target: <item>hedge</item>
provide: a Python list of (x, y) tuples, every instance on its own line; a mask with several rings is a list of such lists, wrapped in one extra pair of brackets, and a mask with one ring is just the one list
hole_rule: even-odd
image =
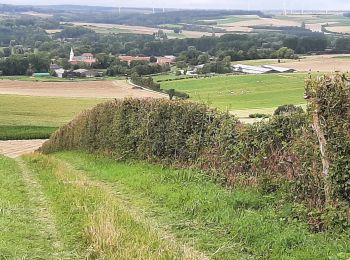
[[(243, 184), (248, 185), (260, 185), (264, 181), (265, 189), (272, 191), (285, 182), (290, 196), (294, 201), (302, 201), (310, 208), (325, 209), (330, 206), (336, 207), (345, 203), (348, 208), (350, 189), (350, 96), (349, 85), (345, 77), (338, 75), (308, 80), (306, 90), (309, 106), (308, 111), (304, 112), (300, 109), (291, 112), (274, 115), (268, 120), (250, 125), (240, 123), (234, 115), (209, 108), (203, 104), (186, 101), (174, 101), (158, 99), (129, 99), (112, 101), (101, 104), (85, 112), (53, 134), (50, 140), (44, 144), (41, 150), (45, 153), (73, 149), (106, 154), (118, 159), (138, 159), (175, 165), (185, 167), (194, 167), (202, 169), (209, 173), (218, 175), (229, 185)], [(326, 147), (330, 165), (329, 179), (324, 177), (324, 158), (321, 152), (319, 135), (315, 131), (315, 106), (317, 106), (321, 129), (327, 142)], [(327, 201), (327, 187), (332, 188), (331, 201)]]

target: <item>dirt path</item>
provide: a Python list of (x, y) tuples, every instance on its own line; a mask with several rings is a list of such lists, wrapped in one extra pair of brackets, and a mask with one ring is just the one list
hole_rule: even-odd
[(21, 156), (22, 155), (26, 154), (31, 153), (38, 149), (46, 140), (43, 140), (39, 139), (37, 140), (18, 140), (4, 141), (0, 141), (0, 154), (4, 155), (11, 158), (16, 158)]
[(105, 81), (83, 81), (61, 82), (37, 82), (29, 81), (7, 80), (0, 80), (0, 94), (14, 95), (37, 96), (55, 97), (84, 98), (116, 98), (120, 99), (128, 97), (141, 98), (161, 98), (165, 95), (150, 92), (140, 89), (135, 88), (127, 83), (125, 80)]

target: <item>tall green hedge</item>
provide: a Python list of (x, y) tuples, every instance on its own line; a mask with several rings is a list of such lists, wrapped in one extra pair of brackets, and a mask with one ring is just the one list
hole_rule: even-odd
[(235, 116), (209, 108), (205, 105), (186, 101), (173, 101), (158, 99), (129, 99), (107, 102), (83, 113), (70, 123), (60, 129), (42, 146), (42, 151), (46, 153), (62, 150), (77, 149), (106, 154), (118, 159), (132, 158), (200, 168), (219, 175), (228, 183), (233, 185), (239, 182), (243, 182), (248, 185), (257, 185), (259, 181), (267, 179), (269, 183), (268, 189), (274, 189), (273, 180), (277, 179), (276, 187), (284, 180), (290, 188), (290, 194), (293, 199), (305, 201), (311, 207), (325, 207), (325, 180), (322, 174), (322, 164), (318, 140), (312, 126), (312, 112), (315, 99), (321, 108), (322, 127), (326, 133), (327, 145), (331, 155), (331, 177), (334, 200), (340, 199), (349, 202), (350, 186), (350, 131), (349, 110), (350, 99), (349, 88), (344, 76), (308, 80), (306, 91), (312, 97), (307, 114), (298, 110), (292, 113), (285, 113), (273, 116), (269, 120), (250, 125), (240, 123)]

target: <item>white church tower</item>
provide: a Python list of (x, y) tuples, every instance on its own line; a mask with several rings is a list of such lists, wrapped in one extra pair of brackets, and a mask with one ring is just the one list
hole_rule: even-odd
[(74, 53), (73, 48), (71, 48), (70, 55), (70, 59), (69, 60), (70, 62), (74, 60)]

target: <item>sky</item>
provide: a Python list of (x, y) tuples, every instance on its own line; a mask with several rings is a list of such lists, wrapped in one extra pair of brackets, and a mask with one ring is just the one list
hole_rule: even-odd
[(300, 9), (325, 10), (350, 10), (350, 0), (275, 0), (178, 0), (174, 1), (164, 0), (102, 0), (98, 1), (92, 0), (0, 0), (0, 3), (7, 4), (18, 4), (41, 5), (71, 4), (76, 5), (88, 5), (111, 6), (145, 7), (152, 7), (150, 6), (170, 8), (168, 7), (183, 8), (219, 9), (239, 9), (252, 10), (283, 9), (284, 3), (282, 2), (286, 1), (286, 5), (287, 9), (300, 10)]

